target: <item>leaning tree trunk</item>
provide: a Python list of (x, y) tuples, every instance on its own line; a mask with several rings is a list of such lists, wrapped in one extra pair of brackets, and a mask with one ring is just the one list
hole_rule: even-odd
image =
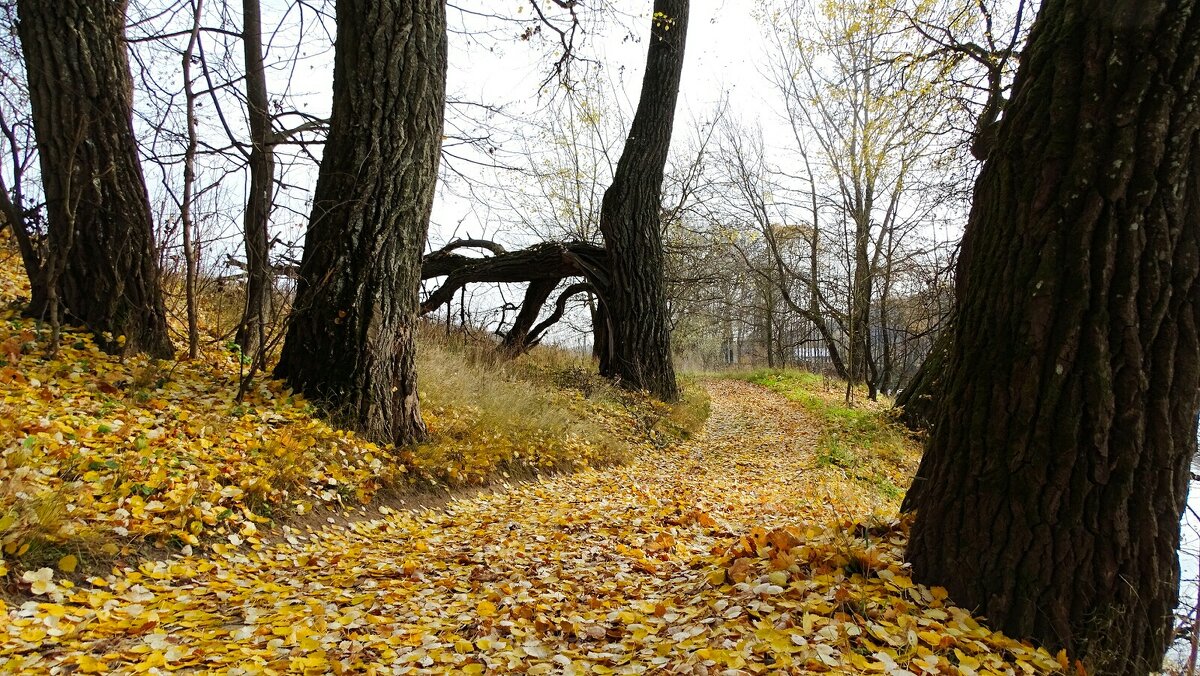
[(661, 192), (683, 62), (688, 16), (688, 0), (655, 0), (647, 62), (638, 106), (612, 182), (603, 198), (599, 224), (611, 262), (611, 283), (604, 293), (604, 304), (611, 327), (609, 358), (600, 361), (602, 375), (618, 378), (625, 387), (645, 390), (667, 402), (679, 398), (671, 351), (669, 315), (665, 292), (663, 247), (660, 226)]
[(276, 373), (297, 389), (319, 402), (335, 420), (379, 442), (405, 444), (421, 440), (425, 434), (419, 411), (414, 358), (421, 260), (434, 193), (443, 125), (447, 54), (445, 10), (442, 0), (341, 0), (336, 4), (338, 36), (335, 48), (333, 111), (299, 274), (301, 278), (291, 320)]
[(269, 228), (274, 183), (274, 154), (269, 103), (262, 50), (260, 0), (243, 0), (243, 47), (246, 73), (247, 111), (251, 141), (251, 151), (248, 159), (249, 175), (248, 199), (244, 219), (244, 238), (247, 278), (245, 304), (235, 339), (244, 354), (256, 359), (261, 363), (265, 361), (266, 323), (270, 311), (273, 277), (269, 256), (270, 245)]
[(530, 342), (531, 332), (537, 320), (541, 310), (560, 281), (555, 279), (532, 280), (527, 287), (522, 304), (511, 328), (504, 336), (501, 346), (501, 352), (512, 357), (518, 356), (528, 351), (531, 347)]
[(1200, 224), (1200, 8), (1195, 0), (1047, 0), (1042, 8), (992, 150), (978, 180), (958, 271), (958, 306), (944, 386), (912, 507), (917, 509), (907, 553), (919, 581), (946, 586), (957, 605), (978, 609), (999, 630), (1066, 650), (1092, 673), (1143, 674), (1158, 668), (1170, 639), (1179, 572), (1176, 550), (1196, 437), (1197, 385), (1200, 380)]
[(164, 358), (172, 354), (153, 238), (152, 215), (132, 125), (132, 83), (124, 39), (125, 4), (124, 0), (20, 0), (18, 29), (26, 64), (34, 128), (39, 151), (48, 220), (48, 257), (41, 269), (52, 289), (30, 311), (36, 316), (55, 316), (60, 303), (71, 318), (91, 328), (102, 348), (119, 353), (144, 352)]

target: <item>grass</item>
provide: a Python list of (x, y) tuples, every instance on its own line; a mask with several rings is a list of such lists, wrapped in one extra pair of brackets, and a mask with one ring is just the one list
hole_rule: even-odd
[[(309, 518), (313, 510), (353, 516), (391, 494), (445, 493), (448, 488), (485, 486), (492, 482), (625, 462), (647, 446), (673, 443), (701, 425), (708, 404), (700, 388), (689, 387), (681, 404), (669, 406), (616, 388), (596, 374), (589, 360), (554, 348), (540, 348), (516, 361), (500, 360), (489, 337), (424, 328), (419, 339), (418, 380), (430, 441), (410, 449), (381, 446), (334, 428), (315, 415), (315, 407), (280, 382), (259, 375), (241, 402), (235, 400), (242, 370), (239, 355), (215, 339), (205, 342), (198, 360), (119, 359), (98, 350), (88, 334), (65, 327), (58, 355), (48, 358), (45, 327), (19, 315), (19, 298), (28, 296), (28, 285), (16, 257), (0, 247), (0, 407), (0, 550), (0, 594), (22, 571), (59, 565), (67, 557), (78, 561), (80, 574), (192, 547), (259, 547), (267, 527)], [(231, 327), (205, 324), (201, 335), (224, 336)], [(201, 312), (202, 318), (229, 315)]]
[(817, 463), (819, 467), (837, 467), (888, 499), (900, 499), (914, 473), (920, 454), (919, 446), (906, 429), (893, 420), (888, 401), (871, 402), (861, 393), (856, 392), (858, 405), (852, 407), (845, 404), (845, 382), (802, 370), (760, 370), (727, 376), (757, 384), (782, 394), (815, 416), (822, 423), (817, 442)]
[(589, 358), (555, 347), (539, 347), (515, 360), (501, 358), (489, 337), (458, 330), (447, 335), (443, 327), (425, 325), (420, 333), (417, 363), (419, 389), (431, 440), (412, 451), (416, 466), (438, 479), (453, 484), (480, 484), (515, 473), (520, 475), (614, 465), (628, 461), (642, 444), (667, 444), (688, 437), (701, 427), (708, 414), (708, 397), (698, 384), (685, 381), (681, 401), (670, 405), (619, 388), (597, 374)]

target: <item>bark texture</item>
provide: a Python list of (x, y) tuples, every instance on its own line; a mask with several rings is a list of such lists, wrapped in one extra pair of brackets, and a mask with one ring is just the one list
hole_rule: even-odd
[(959, 264), (958, 307), (946, 372), (926, 455), (907, 505), (916, 509), (908, 553), (917, 580), (947, 586), (956, 604), (980, 610), (998, 630), (1066, 649), (1094, 674), (1144, 674), (1158, 668), (1168, 644), (1179, 573), (1176, 555), (1191, 458), (1196, 448), (1200, 247), (1200, 136), (1200, 11), (1195, 0), (1046, 0), (1040, 12), (1007, 109), (978, 182)]
[(265, 356), (263, 348), (266, 338), (266, 324), (270, 310), (273, 277), (269, 255), (270, 245), (269, 228), (274, 182), (274, 147), (262, 49), (261, 9), (259, 0), (243, 0), (243, 47), (246, 72), (247, 112), (251, 141), (251, 149), (248, 160), (249, 172), (248, 196), (243, 228), (247, 275), (246, 300), (236, 337), (243, 354), (262, 360)]
[(647, 59), (638, 106), (612, 182), (603, 198), (599, 225), (611, 263), (611, 286), (601, 292), (610, 328), (608, 358), (600, 357), (601, 374), (619, 379), (624, 386), (644, 390), (667, 402), (679, 398), (671, 351), (669, 315), (665, 291), (663, 249), (660, 222), (662, 181), (669, 147), (684, 56), (689, 0), (655, 0)]
[(294, 311), (276, 373), (296, 389), (323, 405), (331, 418), (380, 442), (406, 444), (422, 439), (425, 433), (419, 412), (414, 357), (421, 261), (436, 181), (443, 124), (447, 51), (443, 0), (340, 0), (336, 7), (339, 34), (335, 45), (334, 100), (330, 130), (321, 167), (301, 265)]
[(50, 314), (49, 304), (61, 302), (69, 319), (83, 324), (96, 333), (99, 344), (110, 352), (144, 352), (164, 358), (172, 354), (160, 287), (151, 211), (132, 126), (132, 84), (124, 38), (126, 1), (120, 0), (22, 0), (18, 2), (19, 32), (29, 80), (29, 91), (47, 206), (48, 228), (48, 257), (42, 267), (43, 283), (54, 287), (36, 298), (30, 312), (38, 316)]

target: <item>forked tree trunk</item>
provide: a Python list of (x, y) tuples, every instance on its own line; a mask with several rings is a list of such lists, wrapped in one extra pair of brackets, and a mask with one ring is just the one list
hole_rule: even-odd
[(338, 35), (335, 50), (333, 111), (302, 260), (295, 306), (276, 373), (296, 389), (319, 402), (334, 420), (379, 442), (413, 443), (426, 435), (419, 412), (414, 357), (421, 260), (436, 181), (442, 132), (447, 57), (445, 11), (443, 0), (341, 0), (336, 4)]
[(246, 75), (247, 109), (251, 141), (248, 196), (243, 228), (247, 277), (245, 305), (235, 338), (243, 353), (261, 362), (265, 361), (266, 323), (270, 312), (273, 277), (269, 256), (270, 242), (269, 231), (274, 181), (274, 147), (262, 49), (260, 0), (243, 0), (243, 29), (242, 36)]
[(531, 281), (527, 287), (522, 304), (512, 326), (502, 341), (501, 351), (514, 357), (528, 351), (531, 347), (529, 343), (531, 332), (537, 320), (541, 310), (558, 284), (559, 280), (547, 279)]
[(959, 265), (958, 306), (947, 370), (928, 449), (908, 505), (917, 508), (908, 551), (917, 580), (946, 586), (957, 605), (978, 609), (996, 629), (1066, 650), (1095, 674), (1144, 674), (1159, 667), (1170, 637), (1179, 573), (1176, 554), (1192, 456), (1196, 448), (1197, 384), (1200, 380), (1200, 223), (1200, 8), (1195, 0), (1046, 0), (1036, 21), (1009, 105), (979, 179)]
[(619, 379), (624, 387), (642, 389), (667, 402), (679, 398), (671, 352), (669, 319), (664, 280), (664, 259), (660, 223), (662, 181), (670, 142), (683, 61), (688, 17), (688, 0), (655, 0), (646, 66), (638, 106), (612, 182), (603, 199), (599, 224), (610, 259), (611, 283), (605, 291), (604, 304), (612, 331), (607, 337), (612, 354), (600, 356), (601, 374)]
[(57, 300), (66, 308), (67, 319), (82, 323), (95, 333), (99, 344), (109, 352), (144, 352), (163, 358), (172, 354), (153, 238), (153, 220), (132, 126), (132, 83), (124, 39), (126, 1), (120, 0), (20, 0), (18, 29), (26, 64), (30, 99), (47, 204), (49, 255), (42, 269), (55, 291), (35, 298), (42, 305), (29, 308), (34, 316), (51, 316), (55, 313), (46, 305)]

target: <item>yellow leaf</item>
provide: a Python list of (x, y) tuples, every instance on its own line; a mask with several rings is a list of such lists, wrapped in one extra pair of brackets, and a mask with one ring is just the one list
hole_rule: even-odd
[(977, 669), (981, 666), (981, 662), (977, 659), (969, 655), (965, 654), (962, 650), (955, 648), (954, 652), (958, 660), (959, 665), (972, 669)]
[(491, 617), (495, 615), (497, 611), (496, 605), (486, 600), (479, 603), (476, 608), (477, 614), (483, 617)]
[(62, 572), (71, 573), (75, 571), (78, 564), (77, 556), (68, 554), (68, 555), (62, 557), (58, 562), (58, 567)]
[(108, 671), (108, 665), (104, 662), (91, 657), (87, 655), (80, 655), (78, 659), (78, 666), (80, 671), (84, 673), (103, 673)]

